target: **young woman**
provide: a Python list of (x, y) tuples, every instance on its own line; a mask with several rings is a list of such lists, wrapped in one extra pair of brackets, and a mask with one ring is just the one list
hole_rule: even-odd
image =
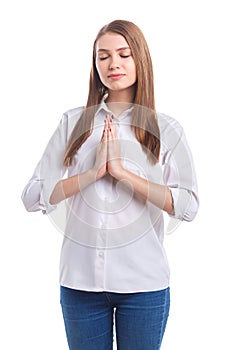
[(166, 115), (156, 112), (154, 98), (154, 87), (152, 63), (147, 43), (140, 29), (130, 21), (116, 20), (103, 27), (99, 32), (93, 45), (93, 60), (91, 72), (88, 98), (86, 106), (73, 109), (64, 113), (59, 125), (49, 142), (39, 163), (31, 179), (23, 191), (22, 198), (27, 211), (41, 210), (52, 217), (57, 227), (65, 233), (61, 252), (60, 273), (61, 304), (69, 348), (73, 350), (102, 350), (113, 349), (113, 323), (115, 323), (117, 346), (118, 350), (156, 350), (160, 349), (168, 317), (170, 296), (169, 281), (169, 268), (163, 245), (164, 228), (163, 223), (163, 213), (180, 220), (192, 221), (198, 211), (198, 200), (196, 178), (191, 154), (182, 128), (176, 120)]

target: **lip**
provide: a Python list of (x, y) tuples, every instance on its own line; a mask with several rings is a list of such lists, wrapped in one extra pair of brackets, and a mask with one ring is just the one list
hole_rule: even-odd
[(112, 74), (107, 77), (113, 80), (117, 80), (120, 79), (126, 75), (124, 74)]

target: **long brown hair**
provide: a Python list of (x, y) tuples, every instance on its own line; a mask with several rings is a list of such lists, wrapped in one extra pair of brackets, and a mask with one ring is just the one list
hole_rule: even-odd
[(140, 29), (132, 22), (124, 20), (115, 20), (103, 27), (99, 32), (94, 42), (93, 49), (92, 67), (90, 74), (88, 99), (86, 105), (82, 114), (75, 126), (68, 141), (67, 147), (64, 159), (64, 166), (71, 166), (74, 155), (91, 134), (95, 113), (101, 101), (107, 92), (107, 88), (103, 84), (100, 79), (95, 65), (96, 57), (96, 43), (101, 36), (109, 32), (119, 34), (123, 36), (131, 49), (131, 53), (135, 63), (137, 77), (132, 125), (136, 138), (141, 144), (151, 163), (154, 164), (159, 160), (160, 146), (160, 136), (158, 124), (156, 116), (154, 89), (154, 80), (152, 62), (148, 46), (144, 36)]

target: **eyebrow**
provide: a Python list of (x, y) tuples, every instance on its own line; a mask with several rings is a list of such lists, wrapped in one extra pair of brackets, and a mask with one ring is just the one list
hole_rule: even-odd
[[(128, 47), (123, 47), (119, 48), (116, 50), (117, 52), (123, 50), (130, 49), (130, 47), (126, 46)], [(97, 52), (108, 52), (111, 50), (101, 48), (97, 50), (99, 51)]]

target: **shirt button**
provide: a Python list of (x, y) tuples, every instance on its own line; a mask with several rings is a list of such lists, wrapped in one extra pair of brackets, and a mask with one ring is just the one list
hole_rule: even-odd
[(103, 257), (104, 256), (104, 252), (100, 251), (102, 252), (99, 252), (99, 257)]

